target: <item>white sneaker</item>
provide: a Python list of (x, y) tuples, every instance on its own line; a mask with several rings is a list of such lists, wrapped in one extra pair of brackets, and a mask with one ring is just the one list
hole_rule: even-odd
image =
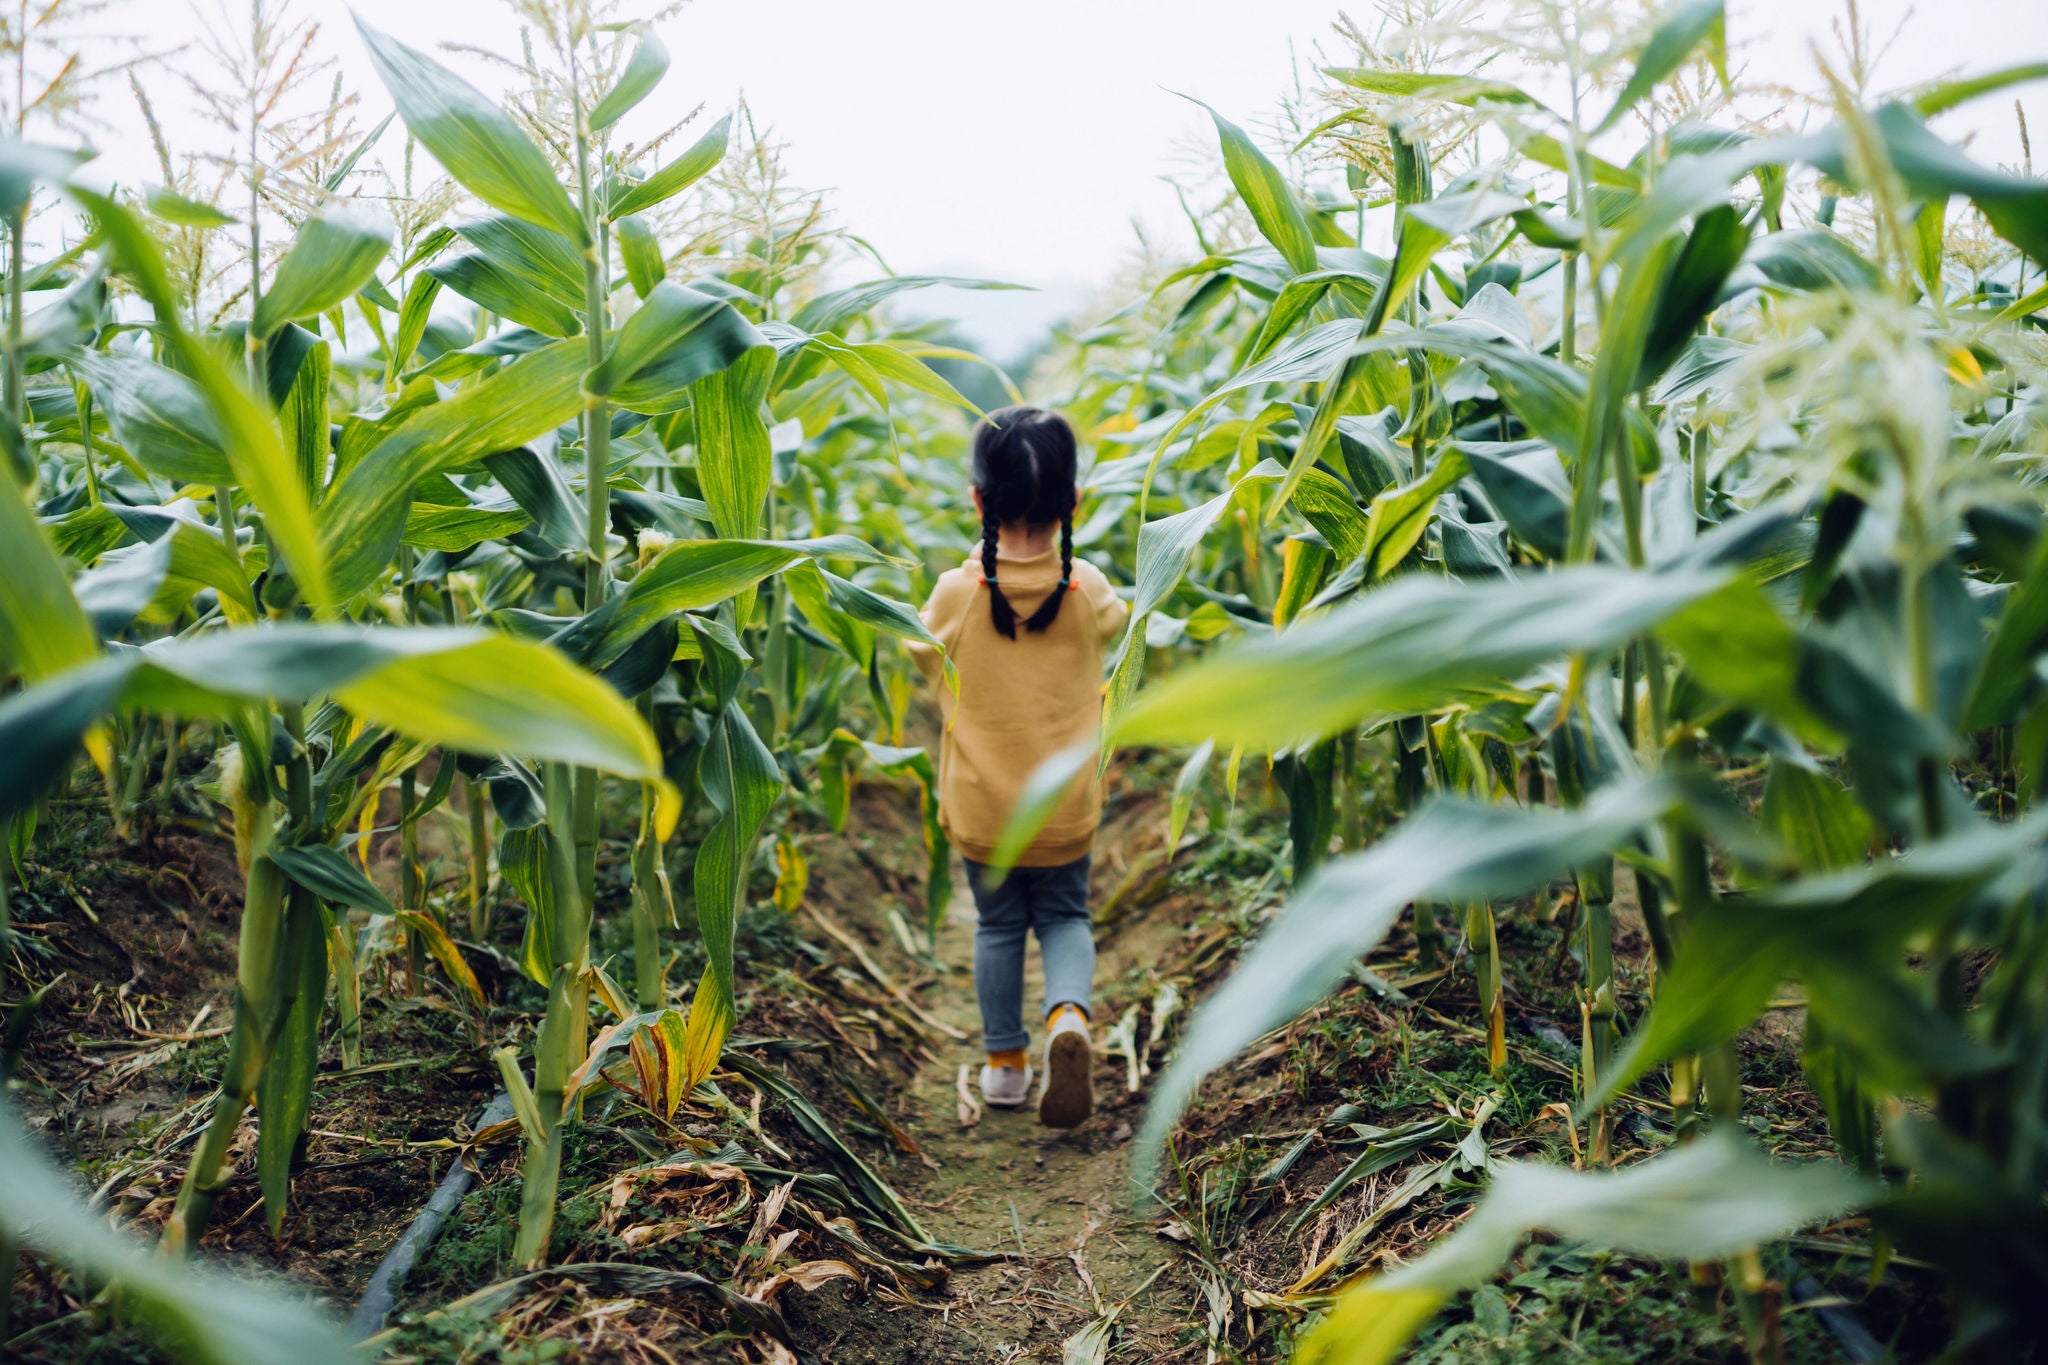
[(1046, 1126), (1071, 1129), (1087, 1119), (1092, 1111), (1092, 1047), (1087, 1020), (1076, 1011), (1062, 1010), (1051, 1028), (1045, 1048), (1046, 1083), (1039, 1105), (1039, 1120)]
[(1035, 1074), (1031, 1067), (996, 1066), (985, 1064), (980, 1073), (980, 1084), (984, 1101), (992, 1107), (1011, 1108), (1022, 1107), (1028, 1099)]

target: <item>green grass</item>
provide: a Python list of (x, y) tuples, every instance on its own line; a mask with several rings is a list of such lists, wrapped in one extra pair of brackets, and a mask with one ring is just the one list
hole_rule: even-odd
[[(1742, 1325), (1724, 1290), (1696, 1288), (1684, 1267), (1649, 1264), (1570, 1245), (1532, 1245), (1500, 1280), (1463, 1295), (1419, 1339), (1409, 1360), (1412, 1365), (1545, 1365), (1566, 1360), (1591, 1365), (1645, 1365), (1652, 1361), (1677, 1365), (1734, 1365), (1751, 1359)], [(1793, 1304), (1788, 1294), (1779, 1317), (1786, 1365), (1837, 1365), (1846, 1355), (1816, 1312)], [(1846, 1271), (1832, 1277), (1810, 1254), (1802, 1258), (1778, 1247), (1766, 1253), (1766, 1273), (1784, 1285), (1813, 1274), (1884, 1342), (1886, 1322), (1855, 1307), (1862, 1288)]]

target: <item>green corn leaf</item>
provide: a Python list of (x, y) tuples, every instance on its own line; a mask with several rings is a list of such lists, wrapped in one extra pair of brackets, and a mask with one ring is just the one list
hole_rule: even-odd
[[(1835, 973), (1827, 978), (1837, 991), (1853, 991), (1850, 1009), (1837, 1011), (1852, 1028), (1867, 997), (1859, 993), (1888, 977), (1910, 938), (1940, 922), (1997, 875), (2040, 856), (2039, 831), (2008, 825), (1973, 827), (1872, 866), (1807, 878), (1737, 901), (1722, 901), (1687, 930), (1683, 949), (1660, 985), (1656, 1001), (1587, 1103), (1606, 1103), (1653, 1067), (1677, 1055), (1705, 1050), (1734, 1037), (1764, 1012), (1778, 983), (1789, 976), (1809, 978), (1840, 962), (1870, 980), (1858, 987)], [(1873, 1056), (1900, 1056), (1903, 1049), (1949, 1042), (1933, 1033), (1931, 1020), (1921, 1027), (1922, 1045), (1895, 1040), (1890, 1047), (1874, 1049)], [(1896, 1018), (1899, 1001), (1885, 1004)]]
[(734, 926), (762, 827), (783, 787), (782, 772), (736, 699), (742, 676), (742, 660), (716, 631), (699, 630), (715, 708), (712, 722), (698, 761), (698, 784), (717, 817), (698, 849), (693, 875), (699, 923), (706, 944), (708, 963), (705, 981), (712, 988), (714, 1007), (728, 1016), (736, 1010), (733, 960)]
[(1999, 91), (2015, 84), (2048, 79), (2048, 62), (2037, 61), (2005, 67), (1978, 76), (1937, 83), (1912, 100), (1913, 109), (1924, 118), (1931, 118), (1970, 100)]
[(824, 610), (838, 613), (868, 628), (894, 637), (943, 649), (942, 643), (930, 632), (917, 612), (907, 604), (882, 596), (809, 562), (791, 569), (788, 580), (794, 591), (802, 582), (804, 597)]
[(1928, 297), (1938, 303), (1945, 298), (1942, 270), (1946, 235), (1947, 196), (1939, 196), (1920, 203), (1913, 225), (1914, 265)]
[(434, 302), (441, 287), (440, 281), (424, 271), (414, 276), (401, 305), (399, 326), (390, 348), (390, 367), (395, 372), (402, 371), (416, 353), (430, 319)]
[[(1643, 189), (1642, 179), (1636, 172), (1589, 154), (1585, 157), (1594, 185), (1635, 195)], [(1529, 159), (1554, 171), (1570, 174), (1572, 170), (1572, 158), (1562, 143), (1550, 135), (1539, 134), (1528, 139), (1522, 146), (1522, 151)]]
[(1371, 337), (1398, 308), (1422, 278), (1435, 254), (1450, 242), (1488, 224), (1529, 209), (1528, 200), (1496, 191), (1472, 190), (1402, 207), (1395, 257), (1389, 267), (1387, 282), (1375, 297), (1363, 334)]
[(1090, 780), (1097, 765), (1098, 748), (1092, 741), (1063, 749), (1043, 761), (1026, 780), (992, 850), (988, 866), (999, 875), (1007, 871), (1025, 851), (1080, 781)]
[(560, 232), (582, 249), (593, 245), (582, 218), (561, 186), (548, 159), (511, 117), (475, 88), (432, 58), (369, 27), (358, 18), (357, 25), (373, 64), (409, 130), (455, 180), (489, 206), (533, 224)]
[(1677, 71), (1704, 40), (1725, 85), (1727, 78), (1725, 48), (1725, 12), (1723, 0), (1682, 0), (1657, 24), (1634, 70), (1611, 108), (1593, 131), (1595, 136), (1614, 126), (1627, 112), (1651, 94), (1655, 87)]
[(2048, 637), (2048, 537), (2037, 537), (2024, 576), (2009, 591), (1977, 671), (1962, 721), (1972, 731), (2013, 720), (2035, 682), (2032, 662), (2038, 658), (2042, 640)]
[[(660, 281), (649, 288), (641, 306), (620, 326), (608, 356), (585, 377), (584, 390), (639, 413), (675, 412), (690, 405), (693, 384), (739, 363), (753, 351), (761, 355), (738, 380), (745, 390), (732, 396), (735, 402), (760, 401), (764, 373), (773, 373), (773, 353), (763, 335), (729, 302), (676, 284)], [(722, 391), (711, 423), (711, 441), (732, 441), (731, 423), (737, 419)], [(737, 507), (728, 507), (734, 525), (746, 524)], [(704, 421), (699, 417), (700, 446), (706, 438)], [(742, 533), (721, 528), (721, 534), (754, 534), (756, 526)], [(722, 460), (713, 466), (722, 474), (726, 466)]]
[(89, 151), (67, 151), (17, 139), (9, 140), (0, 153), (0, 215), (11, 215), (27, 208), (36, 184), (42, 183), (67, 193), (76, 189), (70, 182), (71, 174), (94, 154)]
[(1415, 331), (1360, 339), (1354, 347), (1360, 354), (1413, 349), (1475, 362), (1483, 369), (1506, 405), (1533, 433), (1569, 455), (1576, 456), (1583, 431), (1589, 381), (1583, 372), (1521, 346), (1501, 340), (1497, 333), (1466, 320), (1454, 320)]
[(1205, 740), (1194, 751), (1179, 770), (1170, 796), (1167, 847), (1169, 859), (1178, 850), (1204, 775), (1214, 753), (1214, 742)]
[[(554, 891), (553, 849), (537, 811), (533, 813), (533, 823), (508, 829), (497, 854), (501, 875), (528, 908), (520, 959), (521, 967), (534, 982), (545, 987), (551, 979), (552, 968), (549, 964), (555, 935), (556, 909)], [(502, 812), (495, 790), (492, 804)]]
[[(1112, 670), (1106, 696), (1105, 723), (1111, 725), (1128, 709), (1142, 679), (1147, 618), (1174, 592), (1186, 575), (1201, 541), (1243, 489), (1277, 480), (1283, 472), (1277, 461), (1263, 460), (1227, 491), (1179, 514), (1144, 523), (1139, 532), (1130, 620)], [(1109, 749), (1102, 749), (1101, 764), (1107, 765)]]
[[(473, 638), (403, 657), (332, 692), (339, 704), (373, 722), (418, 741), (481, 754), (510, 752), (654, 782), (663, 777), (658, 746), (640, 715), (615, 690), (545, 646), (486, 632), (460, 632)], [(408, 637), (423, 633), (417, 629), (401, 632)]]
[(1307, 471), (1297, 489), (1292, 505), (1327, 542), (1338, 566), (1348, 563), (1363, 551), (1370, 537), (1367, 515), (1360, 509), (1351, 489), (1336, 477), (1316, 467)]
[(70, 369), (89, 385), (118, 442), (147, 471), (171, 480), (215, 486), (232, 484), (233, 474), (225, 452), (227, 438), (202, 389), (187, 376), (137, 355), (85, 350), (67, 359)]
[(723, 160), (728, 147), (731, 114), (718, 120), (700, 139), (675, 160), (644, 180), (629, 185), (621, 196), (609, 205), (605, 219), (614, 222), (657, 206), (671, 198), (707, 174)]
[(1829, 288), (1867, 291), (1879, 287), (1882, 278), (1877, 268), (1834, 232), (1820, 227), (1767, 233), (1751, 242), (1743, 257), (1743, 265), (1754, 268), (1772, 283), (1787, 289), (1814, 291)]
[(494, 510), (478, 507), (439, 507), (415, 503), (408, 511), (402, 539), (404, 544), (427, 550), (455, 553), (485, 542), (507, 538), (533, 524), (533, 518), (523, 510)]
[(346, 597), (367, 588), (385, 568), (402, 535), (414, 487), (429, 476), (497, 452), (513, 449), (552, 431), (581, 410), (580, 383), (586, 358), (582, 344), (565, 340), (519, 357), (500, 371), (462, 390), (454, 398), (425, 406), (409, 416), (335, 483), (319, 511), (320, 532), (337, 589)]
[(532, 519), (536, 534), (560, 551), (571, 552), (584, 547), (587, 535), (586, 507), (569, 484), (556, 456), (542, 448), (525, 446), (482, 458), (481, 463), (513, 498), (520, 509)]
[(607, 128), (645, 99), (657, 86), (669, 68), (670, 60), (667, 49), (651, 28), (642, 27), (635, 48), (617, 82), (603, 97), (589, 115), (589, 128), (594, 132)]
[(1803, 866), (1816, 871), (1832, 871), (1859, 865), (1869, 856), (1876, 833), (1874, 821), (1843, 784), (1824, 773), (1795, 762), (1774, 758), (1769, 765), (1758, 813), (1764, 823), (1793, 852)]
[(1636, 381), (1638, 385), (1654, 382), (1691, 340), (1700, 323), (1718, 303), (1725, 283), (1744, 257), (1753, 226), (1731, 206), (1725, 204), (1698, 217), (1653, 304), (1653, 319)]
[(210, 204), (191, 199), (164, 188), (150, 188), (144, 195), (144, 206), (151, 215), (174, 225), (188, 228), (211, 229), (235, 224), (241, 220)]
[(1250, 364), (1264, 358), (1297, 323), (1307, 316), (1334, 290), (1347, 285), (1349, 292), (1342, 294), (1347, 300), (1359, 293), (1369, 297), (1377, 292), (1386, 277), (1385, 263), (1379, 263), (1378, 272), (1340, 268), (1323, 269), (1296, 276), (1279, 293), (1244, 354), (1244, 363)]
[(99, 651), (94, 631), (44, 530), (26, 501), (25, 492), (15, 484), (10, 462), (0, 457), (0, 666), (34, 682), (89, 662)]
[(1570, 480), (1555, 448), (1542, 440), (1505, 443), (1462, 442), (1459, 447), (1489, 502), (1506, 521), (1517, 541), (1549, 560), (1562, 560), (1568, 539), (1571, 492)]
[(1744, 343), (1709, 333), (1694, 338), (1671, 364), (1651, 395), (1653, 402), (1660, 405), (1678, 404), (1717, 390), (1717, 381), (1754, 348)]
[(1362, 551), (1367, 557), (1365, 569), (1367, 582), (1376, 581), (1392, 572), (1422, 540), (1440, 497), (1457, 483), (1469, 469), (1465, 458), (1459, 448), (1447, 448), (1423, 478), (1401, 487), (1385, 489), (1370, 504)]
[(267, 339), (286, 323), (323, 313), (351, 297), (374, 278), (377, 267), (391, 247), (393, 228), (388, 217), (346, 200), (305, 221), (295, 233), (292, 244), (256, 308), (252, 326), (257, 337)]
[(323, 189), (329, 194), (336, 194), (346, 182), (362, 159), (381, 139), (391, 123), (397, 116), (395, 110), (388, 113), (357, 141), (356, 145), (330, 169), (322, 183)]
[(1654, 240), (1639, 235), (1621, 248), (1619, 281), (1603, 322), (1602, 342), (1590, 377), (1583, 433), (1573, 474), (1574, 498), (1566, 558), (1582, 562), (1592, 556), (1608, 462), (1612, 460), (1616, 481), (1639, 478), (1633, 456), (1620, 444), (1626, 399), (1638, 384), (1659, 304), (1680, 249), (1679, 239), (1669, 236)]
[(852, 537), (837, 536), (805, 541), (710, 540), (676, 542), (640, 571), (597, 621), (597, 641), (589, 658), (596, 667), (611, 663), (624, 648), (660, 621), (681, 612), (700, 610), (747, 592), (764, 579), (807, 558), (848, 558), (878, 562), (882, 556)]
[(1728, 580), (1725, 570), (1681, 567), (1651, 575), (1591, 566), (1508, 580), (1467, 584), (1405, 577), (1281, 635), (1222, 652), (1153, 689), (1112, 731), (1118, 744), (1194, 743), (1209, 738), (1268, 750), (1321, 738), (1371, 717), (1429, 712), (1462, 696), (1498, 695), (1535, 666), (1572, 653), (1605, 651), (1652, 628), (1678, 610), (1717, 591)]
[(1450, 902), (1514, 896), (1540, 887), (1575, 864), (1612, 849), (1654, 819), (1672, 797), (1654, 784), (1617, 782), (1573, 810), (1524, 810), (1447, 798), (1436, 800), (1401, 823), (1371, 850), (1332, 861), (1307, 880), (1190, 1020), (1169, 1066), (1157, 1083), (1138, 1138), (1134, 1179), (1149, 1189), (1162, 1143), (1202, 1080), (1262, 1034), (1293, 1020), (1346, 977), (1352, 962), (1382, 941), (1406, 905), (1423, 897)]
[(0, 734), (34, 721), (69, 728), (37, 743), (42, 754), (70, 752), (99, 713), (61, 703), (49, 689), (75, 686), (106, 706), (235, 720), (247, 701), (307, 702), (326, 695), (367, 721), (416, 741), (477, 754), (517, 753), (654, 782), (662, 778), (658, 746), (638, 713), (613, 689), (548, 646), (474, 628), (386, 628), (291, 624), (225, 631), (167, 642), (66, 671), (10, 699), (0, 717)]
[(1202, 101), (1192, 100), (1210, 114), (1219, 137), (1226, 171), (1263, 237), (1278, 251), (1297, 275), (1317, 270), (1316, 237), (1306, 209), (1291, 185), (1242, 129)]
[(978, 416), (982, 410), (930, 367), (907, 352), (903, 344), (886, 341), (861, 343), (847, 341), (826, 333), (813, 338), (811, 344), (835, 362), (866, 391), (886, 412), (889, 408), (888, 386), (892, 384), (959, 406)]
[(72, 582), (72, 589), (100, 637), (111, 638), (126, 629), (160, 597), (169, 574), (174, 535), (164, 535), (154, 541), (110, 552)]
[(454, 231), (520, 291), (541, 293), (564, 309), (579, 312), (585, 307), (583, 261), (573, 241), (558, 232), (511, 217), (494, 215), (458, 223)]
[(1723, 696), (1782, 724), (1810, 745), (1827, 750), (1839, 749), (1840, 739), (1809, 703), (1807, 691), (1820, 685), (1798, 635), (1756, 583), (1743, 579), (1672, 614), (1659, 629), (1685, 663), (1689, 677), (1715, 695)]
[(1146, 471), (1144, 483), (1147, 493), (1167, 454), (1180, 437), (1232, 394), (1257, 385), (1325, 381), (1329, 390), (1339, 389), (1346, 359), (1360, 335), (1361, 323), (1355, 319), (1338, 319), (1321, 325), (1281, 346), (1261, 360), (1242, 369), (1195, 404), (1164, 433), (1157, 443)]
[(666, 263), (659, 241), (644, 219), (636, 216), (619, 219), (614, 225), (614, 234), (628, 278), (637, 295), (645, 300), (666, 276)]
[[(2048, 257), (2048, 181), (1985, 168), (1930, 132), (1910, 105), (1885, 104), (1870, 117), (1892, 169), (1916, 198), (1927, 199), (1957, 194), (1970, 198), (1995, 231), (2035, 258)], [(1852, 184), (1848, 134), (1837, 128), (1815, 138), (1792, 141), (1791, 150), (1830, 176)]]
[[(154, 624), (171, 624), (202, 588), (216, 591), (224, 618), (234, 625), (248, 625), (261, 615), (248, 575), (251, 568), (261, 566), (260, 552), (251, 549), (248, 560), (238, 563), (227, 550), (219, 530), (180, 518), (154, 541), (109, 554), (73, 584), (75, 589), (97, 621), (100, 609), (89, 597), (91, 583), (125, 556), (155, 565), (141, 570), (151, 592), (134, 611), (142, 620)], [(130, 566), (119, 566), (123, 573), (134, 573)]]
[(5, 1099), (0, 1097), (0, 1176), (10, 1193), (0, 1204), (0, 1228), (9, 1240), (55, 1262), (81, 1267), (95, 1282), (117, 1287), (125, 1311), (186, 1360), (204, 1365), (349, 1365), (358, 1359), (338, 1328), (314, 1307), (275, 1288), (161, 1255), (109, 1226), (104, 1217), (88, 1210), (64, 1171), (38, 1148)]
[(564, 304), (553, 295), (524, 281), (502, 263), (479, 252), (452, 256), (427, 267), (423, 275), (489, 311), (552, 338), (580, 335), (583, 326), (577, 305)]
[(1396, 252), (1358, 335), (1363, 339), (1346, 356), (1324, 387), (1315, 412), (1267, 509), (1271, 517), (1288, 504), (1300, 482), (1328, 445), (1340, 413), (1339, 403), (1365, 354), (1384, 324), (1423, 277), (1437, 251), (1457, 237), (1493, 221), (1527, 209), (1527, 201), (1503, 193), (1475, 190), (1402, 206), (1397, 234)]
[(110, 198), (69, 185), (65, 192), (92, 215), (107, 247), (156, 311), (157, 327), (185, 373), (202, 392), (225, 443), (224, 449), (235, 481), (260, 511), (271, 546), (280, 553), (306, 599), (322, 612), (334, 606), (325, 559), (296, 459), (285, 449), (275, 420), (224, 364), (215, 345), (186, 331), (180, 320), (180, 307), (155, 241), (124, 206)]
[(1422, 1256), (1397, 1270), (1357, 1281), (1302, 1335), (1295, 1359), (1302, 1365), (1389, 1365), (1451, 1296), (1493, 1280), (1532, 1230), (1547, 1230), (1566, 1242), (1581, 1242), (1649, 1258), (1718, 1260), (1873, 1202), (1882, 1190), (1834, 1165), (1771, 1161), (1733, 1130), (1716, 1130), (1702, 1139), (1616, 1172), (1569, 1172), (1535, 1162), (1494, 1160), (1491, 1187), (1471, 1218)]
[(759, 535), (771, 481), (771, 445), (761, 410), (774, 371), (774, 355), (769, 351), (754, 348), (723, 369), (711, 372), (693, 384), (700, 482), (717, 531), (722, 537), (742, 539)]
[(328, 963), (325, 924), (317, 898), (297, 890), (288, 899), (286, 939), (281, 949), (282, 971), (293, 976), (291, 1002), (278, 1037), (258, 1079), (255, 1094), (258, 1113), (257, 1173), (272, 1237), (280, 1236), (289, 1204), (290, 1174), (300, 1140), (307, 1127), (322, 1035), (320, 1025), (327, 991)]
[(330, 844), (273, 845), (267, 854), (291, 880), (329, 902), (384, 915), (396, 914), (395, 909), (384, 893), (371, 882), (357, 861)]
[(287, 327), (271, 346), (271, 366), (286, 369), (293, 378), (278, 403), (280, 427), (285, 446), (296, 465), (301, 484), (309, 500), (316, 504), (324, 494), (331, 454), (330, 393), (332, 362), (330, 342), (296, 327)]
[(126, 685), (133, 663), (124, 657), (88, 662), (55, 674), (47, 684), (26, 687), (0, 699), (0, 820), (10, 819), (21, 810), (33, 808), (50, 784), (67, 770), (89, 728), (115, 707)]
[(1504, 103), (1543, 109), (1541, 102), (1511, 84), (1482, 77), (1388, 69), (1326, 67), (1323, 73), (1353, 88), (1398, 99), (1421, 98), (1439, 99), (1469, 107), (1484, 103)]
[(543, 1143), (547, 1140), (548, 1128), (542, 1117), (537, 1100), (519, 1064), (517, 1050), (508, 1045), (499, 1049), (493, 1054), (516, 1119), (529, 1142)]

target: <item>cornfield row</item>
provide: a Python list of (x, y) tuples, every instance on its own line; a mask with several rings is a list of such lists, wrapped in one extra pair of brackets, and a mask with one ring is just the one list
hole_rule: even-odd
[[(2037, 63), (1882, 99), (1832, 70), (1815, 131), (1733, 130), (1721, 0), (1608, 25), (1580, 7), (1510, 6), (1519, 84), (1455, 39), (1373, 46), (1324, 75), (1329, 113), (1282, 159), (1214, 113), (1230, 204), (1193, 222), (1206, 254), (1061, 350), (1042, 374), (1097, 448), (1075, 541), (1128, 578), (1134, 616), (1107, 678), (1103, 742), (1038, 774), (1009, 843), (1121, 746), (1183, 746), (1169, 849), (1201, 790), (1263, 760), (1288, 803), (1293, 894), (1187, 1026), (1139, 1133), (1139, 1185), (1204, 1078), (1325, 995), (1405, 921), (1420, 959), (1475, 977), (1486, 1060), (1507, 1059), (1498, 917), (1546, 886), (1572, 886), (1586, 1172), (1494, 1161), (1479, 1209), (1428, 1256), (1297, 1304), (1322, 1313), (1298, 1345), (1306, 1361), (1391, 1360), (1451, 1296), (1492, 1279), (1534, 1228), (1724, 1275), (1761, 1344), (1778, 1304), (1757, 1248), (1824, 1217), (1862, 1214), (1878, 1239), (1949, 1277), (1959, 1344), (2007, 1359), (2041, 1335), (2042, 1186), (2048, 1177), (2048, 849), (2028, 812), (2048, 749), (2048, 546), (2040, 490), (2048, 183), (1977, 163), (1928, 127), (1946, 111), (2048, 73)], [(0, 201), (11, 227), (0, 571), (0, 811), (25, 843), (41, 796), (89, 761), (123, 823), (183, 744), (216, 744), (246, 882), (233, 1032), (216, 1111), (192, 1152), (164, 1245), (186, 1252), (206, 1229), (235, 1132), (254, 1103), (266, 1216), (281, 1219), (324, 1035), (356, 1066), (363, 964), (387, 952), (475, 992), (454, 933), (488, 934), (492, 867), (526, 907), (522, 967), (548, 994), (533, 1055), (495, 1054), (525, 1145), (518, 1260), (546, 1259), (564, 1131), (607, 1060), (630, 1048), (648, 1107), (669, 1114), (713, 1073), (735, 1022), (734, 926), (769, 811), (793, 781), (838, 794), (858, 763), (908, 776), (925, 792), (928, 932), (952, 893), (929, 758), (901, 744), (912, 679), (896, 640), (931, 642), (910, 603), (950, 552), (951, 424), (975, 358), (889, 326), (883, 305), (921, 277), (819, 292), (804, 230), (704, 234), (686, 209), (749, 125), (720, 119), (683, 151), (618, 143), (618, 118), (657, 91), (668, 59), (650, 30), (570, 23), (550, 38), (534, 97), (502, 109), (424, 53), (360, 30), (404, 130), (480, 208), (447, 222), (379, 210), (361, 175), (382, 128), (294, 162), (295, 195), (252, 153), (239, 212), (172, 185), (141, 199), (91, 189), (71, 154), (9, 143)], [(309, 1322), (239, 1288), (213, 1320), (192, 1310), (192, 1271), (139, 1256), (65, 1202), (54, 1177), (0, 1220), (105, 1276), (215, 1359), (254, 1333), (323, 1350)], [(1842, 1161), (1775, 1165), (1745, 1135), (1739, 1037), (1790, 990), (1804, 1006), (1804, 1066)], [(597, 851), (621, 793), (633, 794), (630, 988), (592, 963)], [(468, 925), (423, 893), (415, 832), (460, 787), (473, 873)], [(666, 854), (679, 829), (695, 843), (690, 892), (709, 965), (682, 1008), (663, 965), (678, 925)], [(1614, 1172), (1613, 1103), (1648, 1082), (1669, 1102), (1673, 1149)], [(1654, 956), (1654, 1005), (1623, 1020), (1613, 975), (1617, 896), (1638, 910)], [(208, 243), (240, 249), (248, 276), (218, 321), (195, 266)], [(1361, 848), (1364, 769), (1386, 753), (1401, 822)], [(372, 884), (361, 856), (396, 788), (398, 899)], [(43, 208), (89, 222), (80, 246), (31, 260), (30, 219)], [(9, 1170), (40, 1162), (7, 1119)], [(1386, 219), (1392, 255), (1361, 245)]]

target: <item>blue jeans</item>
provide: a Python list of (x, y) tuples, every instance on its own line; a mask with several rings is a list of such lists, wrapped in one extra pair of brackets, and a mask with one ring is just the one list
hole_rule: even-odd
[(975, 948), (975, 981), (984, 1029), (984, 1049), (993, 1052), (1024, 1048), (1030, 1039), (1022, 1017), (1027, 935), (1037, 933), (1045, 977), (1044, 1011), (1047, 1016), (1060, 1004), (1073, 1003), (1085, 1012), (1090, 1009), (1095, 953), (1088, 899), (1090, 858), (1052, 867), (1014, 867), (1000, 885), (990, 887), (988, 867), (963, 858), (978, 914)]

